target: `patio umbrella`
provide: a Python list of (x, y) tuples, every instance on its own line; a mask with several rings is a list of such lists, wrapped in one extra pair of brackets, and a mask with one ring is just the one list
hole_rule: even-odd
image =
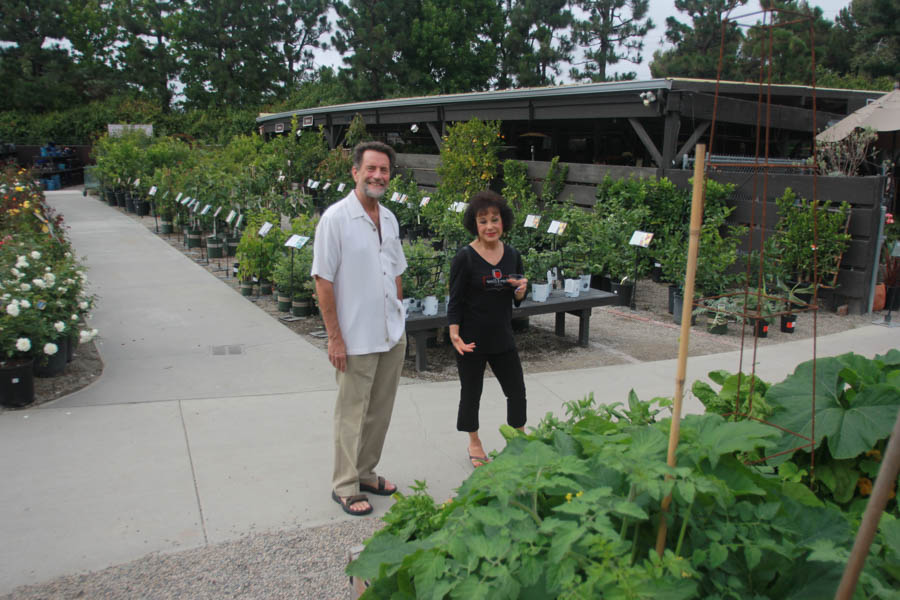
[(869, 127), (879, 132), (894, 132), (900, 130), (900, 88), (894, 90), (852, 113), (837, 123), (818, 134), (816, 138), (818, 142), (836, 142), (842, 140), (856, 129)]

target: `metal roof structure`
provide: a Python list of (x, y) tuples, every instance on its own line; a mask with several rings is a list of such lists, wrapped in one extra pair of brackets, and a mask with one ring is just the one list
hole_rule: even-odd
[[(755, 137), (748, 131), (767, 121), (782, 154), (787, 157), (802, 139), (811, 138), (812, 129), (819, 130), (884, 94), (880, 92), (822, 88), (794, 85), (761, 86), (755, 83), (669, 78), (514, 89), (369, 101), (302, 109), (258, 116), (257, 123), (262, 134), (290, 132), (292, 119), (296, 116), (302, 129), (322, 127), (330, 146), (335, 147), (356, 113), (362, 115), (368, 128), (378, 131), (392, 131), (395, 140), (408, 137), (410, 125), (425, 126), (436, 151), (447, 124), (471, 119), (500, 120), (509, 131), (508, 140), (523, 145), (522, 134), (544, 133), (550, 140), (538, 146), (549, 145), (548, 151), (560, 151), (589, 139), (583, 162), (603, 160), (607, 147), (612, 145), (623, 155), (641, 154), (658, 168), (672, 167), (707, 132), (715, 116), (717, 127), (723, 126), (722, 147), (714, 150), (720, 153), (736, 153)], [(534, 159), (535, 143), (533, 139), (527, 141)], [(629, 140), (615, 142), (615, 136)]]

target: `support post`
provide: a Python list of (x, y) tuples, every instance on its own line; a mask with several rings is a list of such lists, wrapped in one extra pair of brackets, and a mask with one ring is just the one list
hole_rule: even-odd
[[(705, 144), (697, 144), (695, 152), (695, 161), (689, 241), (684, 291), (676, 382), (667, 454), (667, 464), (673, 468), (676, 463), (676, 454), (679, 438), (684, 385), (685, 381), (691, 321), (693, 306), (694, 288), (704, 203), (705, 182), (704, 177), (706, 150)], [(666, 515), (672, 499), (670, 494), (662, 500), (660, 520), (656, 546), (657, 555), (662, 556), (665, 548), (667, 530)]]

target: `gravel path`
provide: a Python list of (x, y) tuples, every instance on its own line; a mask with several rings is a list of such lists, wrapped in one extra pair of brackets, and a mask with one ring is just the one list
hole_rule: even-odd
[(67, 600), (71, 599), (138, 600), (188, 599), (195, 600), (217, 600), (229, 598), (279, 600), (284, 599), (300, 600), (305, 599), (327, 600), (352, 598), (349, 579), (344, 573), (348, 548), (361, 543), (381, 526), (380, 519), (369, 517), (319, 527), (249, 535), (226, 543), (169, 554), (154, 553), (132, 562), (85, 574), (64, 576), (45, 583), (20, 587), (6, 595), (0, 596), (0, 600)]

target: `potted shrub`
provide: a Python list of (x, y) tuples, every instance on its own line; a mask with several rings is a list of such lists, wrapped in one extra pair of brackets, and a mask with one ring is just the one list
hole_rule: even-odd
[(549, 251), (551, 250), (539, 251), (531, 247), (523, 258), (524, 265), (526, 273), (525, 274), (531, 284), (531, 299), (536, 302), (544, 302), (549, 298), (550, 292), (550, 284), (548, 280), (548, 273), (558, 265), (561, 259), (559, 251)]
[(833, 287), (836, 283), (841, 257), (849, 246), (851, 236), (848, 232), (850, 208), (846, 201), (833, 208), (829, 202), (821, 203), (799, 198), (789, 187), (782, 196), (776, 200), (778, 219), (774, 241), (774, 259), (780, 262), (780, 269), (785, 275), (789, 285), (799, 283)]

